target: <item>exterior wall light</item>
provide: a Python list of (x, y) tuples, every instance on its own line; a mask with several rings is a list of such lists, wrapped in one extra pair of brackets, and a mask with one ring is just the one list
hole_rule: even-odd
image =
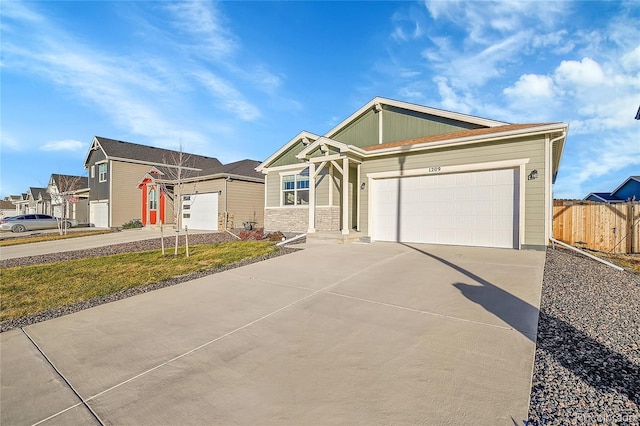
[(534, 180), (538, 178), (538, 173), (537, 169), (535, 169), (531, 171), (527, 178), (529, 181)]
[(364, 183), (363, 181), (360, 186), (360, 189), (363, 190), (365, 189), (366, 185), (365, 181)]

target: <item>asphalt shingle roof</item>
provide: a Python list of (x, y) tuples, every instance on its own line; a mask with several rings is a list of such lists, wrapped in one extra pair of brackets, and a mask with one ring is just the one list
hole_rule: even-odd
[(434, 142), (470, 137), (488, 135), (498, 133), (542, 126), (557, 123), (532, 123), (528, 124), (512, 124), (487, 128), (471, 129), (442, 134), (392, 142), (368, 146), (363, 148), (364, 150), (371, 151), (388, 148), (413, 145)]
[[(52, 178), (53, 178), (56, 185), (60, 191), (71, 191), (81, 189), (88, 188), (88, 177), (70, 175), (58, 174), (52, 174)], [(66, 188), (62, 188), (62, 186), (69, 186)]]
[[(168, 164), (177, 164), (180, 152), (176, 151), (112, 139), (96, 136), (96, 138), (107, 156), (155, 163), (159, 165)], [(209, 157), (183, 152), (183, 166), (202, 169), (220, 166), (221, 162), (217, 158)]]

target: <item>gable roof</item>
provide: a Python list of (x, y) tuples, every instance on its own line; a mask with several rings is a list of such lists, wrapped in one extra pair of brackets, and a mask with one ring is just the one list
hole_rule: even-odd
[(30, 187), (28, 192), (30, 193), (32, 198), (35, 199), (41, 198), (44, 199), (50, 199), (50, 197), (46, 190), (48, 188)]
[(50, 182), (52, 179), (59, 191), (61, 187), (66, 184), (69, 187), (62, 190), (64, 191), (71, 191), (81, 189), (88, 188), (88, 179), (87, 177), (71, 175), (59, 174), (51, 174)]
[(364, 114), (373, 108), (383, 108), (383, 105), (404, 109), (410, 111), (422, 113), (451, 120), (474, 124), (476, 125), (490, 127), (504, 125), (509, 123), (489, 119), (460, 113), (453, 112), (396, 100), (380, 97), (375, 97), (358, 110), (329, 131), (323, 135), (330, 138)]
[[(568, 126), (564, 123), (512, 124), (505, 122), (413, 104), (408, 102), (399, 101), (381, 97), (375, 97), (332, 129), (325, 133), (324, 137), (329, 139), (353, 123), (372, 109), (379, 111), (388, 106), (407, 110), (450, 120), (471, 124), (479, 128), (423, 137), (419, 138), (374, 145), (363, 148), (367, 151), (373, 151), (426, 143), (443, 142), (451, 143), (451, 140), (480, 138), (484, 136), (504, 133), (503, 137), (512, 136), (511, 132), (516, 135), (520, 132), (529, 133), (535, 128), (539, 127), (536, 131), (566, 131)], [(320, 136), (305, 131), (300, 133), (263, 162), (255, 170), (262, 171), (304, 137), (310, 138), (311, 142), (318, 140)], [(299, 159), (310, 151), (306, 149), (299, 153)], [(349, 149), (360, 151), (356, 147), (349, 145)]]
[(15, 210), (15, 205), (12, 201), (8, 200), (0, 200), (0, 209), (5, 210)]
[(640, 183), (640, 176), (631, 176), (627, 179), (619, 186), (611, 192), (612, 196), (614, 194), (624, 187), (632, 181), (634, 181)]
[(599, 199), (603, 202), (621, 202), (625, 201), (611, 194), (612, 193), (596, 192), (592, 192), (587, 195), (583, 200), (587, 200), (591, 197), (594, 197)]
[[(95, 149), (101, 149), (108, 159), (115, 159), (145, 164), (160, 165), (177, 165), (178, 159), (180, 152), (178, 151), (144, 145), (96, 136), (87, 154), (84, 165), (86, 169), (91, 151)], [(183, 152), (184, 164), (185, 168), (202, 169), (221, 165), (221, 162), (216, 158)]]
[(321, 137), (320, 136), (306, 131), (302, 131), (289, 141), (285, 144), (273, 154), (256, 167), (256, 171), (261, 172), (267, 165), (271, 163), (279, 157), (290, 148), (301, 140), (307, 139), (310, 143), (316, 140)]

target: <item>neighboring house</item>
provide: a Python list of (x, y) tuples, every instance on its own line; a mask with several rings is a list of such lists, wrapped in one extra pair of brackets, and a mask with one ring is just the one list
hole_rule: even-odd
[(18, 196), (9, 196), (4, 199), (0, 201), (0, 218), (4, 218), (9, 216), (13, 216), (18, 214), (17, 206), (13, 203), (18, 200)]
[(51, 199), (51, 206), (52, 216), (59, 218), (71, 218), (75, 219), (80, 223), (88, 223), (89, 215), (89, 196), (88, 177), (59, 174), (52, 174), (47, 189)]
[(584, 200), (589, 201), (609, 203), (618, 203), (630, 201), (640, 201), (640, 176), (631, 176), (627, 179), (611, 193), (599, 192), (593, 192), (587, 195)]
[(18, 215), (25, 214), (29, 213), (29, 201), (27, 193), (23, 193), (18, 196), (12, 196), (12, 202), (15, 206), (15, 214)]
[(568, 123), (513, 124), (382, 98), (375, 98), (322, 136), (302, 131), (256, 168), (265, 174), (265, 230), (308, 232), (340, 230), (344, 240), (360, 237), (364, 240), (543, 249), (551, 238), (552, 204), (552, 184), (555, 180), (568, 130)]
[(44, 214), (51, 215), (51, 200), (50, 196), (47, 192), (47, 188), (30, 187), (27, 193), (26, 202), (27, 200), (25, 214)]
[(264, 179), (262, 174), (254, 170), (261, 162), (253, 160), (243, 160), (236, 162), (201, 170), (198, 175), (184, 178), (182, 188), (177, 188), (175, 179), (170, 178), (167, 170), (163, 167), (156, 168), (145, 175), (138, 186), (142, 191), (142, 225), (165, 223), (170, 220), (175, 208), (175, 201), (178, 197), (182, 200), (181, 213), (178, 226), (182, 228), (205, 230), (218, 230), (240, 228), (249, 223), (254, 227), (262, 227), (264, 222)]
[[(219, 229), (219, 213), (228, 211), (234, 201), (240, 204), (232, 206), (238, 211), (233, 216), (238, 220), (251, 220), (249, 212), (256, 201), (263, 207), (264, 193), (263, 177), (246, 165), (254, 166), (257, 162), (251, 160), (223, 165), (215, 158), (131, 143), (95, 136), (85, 160), (84, 166), (89, 172), (88, 182), (90, 190), (89, 201), (90, 223), (98, 227), (117, 227), (133, 219), (140, 219), (145, 225), (170, 224), (183, 227), (181, 217), (175, 224), (174, 211), (179, 211), (179, 204), (192, 203), (197, 197), (201, 202), (188, 207), (196, 209), (196, 222), (189, 215), (185, 224), (191, 229)], [(246, 189), (239, 185), (240, 180), (253, 188), (247, 198), (239, 194)], [(232, 195), (236, 188), (229, 184), (237, 179), (238, 198)], [(259, 208), (257, 215), (261, 222), (263, 209)], [(223, 200), (229, 200), (229, 206), (222, 204)], [(235, 170), (233, 164), (239, 166)], [(224, 179), (226, 186), (221, 184)]]

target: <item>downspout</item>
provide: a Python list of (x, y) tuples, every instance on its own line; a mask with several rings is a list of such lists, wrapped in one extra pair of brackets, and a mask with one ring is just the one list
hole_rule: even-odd
[(228, 216), (228, 182), (230, 181), (230, 177), (228, 175), (225, 180), (225, 202), (224, 225), (223, 229), (227, 232)]
[(546, 233), (545, 238), (553, 238), (553, 166), (553, 144), (558, 141), (566, 137), (567, 132), (563, 130), (560, 136), (559, 136), (548, 141), (549, 147), (544, 157), (548, 157), (548, 164), (546, 168), (545, 178), (549, 183), (549, 192), (545, 198), (545, 204), (546, 210), (545, 215), (547, 216), (545, 222), (545, 229)]
[(552, 244), (558, 244), (568, 249), (572, 250), (590, 258), (597, 261), (602, 263), (610, 267), (620, 271), (624, 271), (624, 268), (620, 267), (591, 254), (581, 250), (575, 247), (561, 241), (557, 240), (553, 238), (549, 238)]

